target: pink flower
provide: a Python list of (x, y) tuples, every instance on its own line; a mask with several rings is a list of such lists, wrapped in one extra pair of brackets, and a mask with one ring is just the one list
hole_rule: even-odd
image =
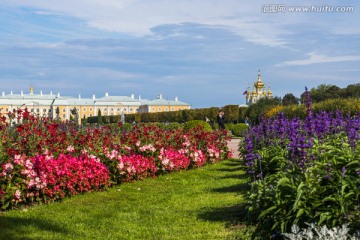
[(5, 171), (9, 173), (10, 172), (12, 171), (14, 167), (13, 164), (9, 163), (8, 163), (3, 166), (3, 167)]
[(20, 190), (16, 190), (14, 194), (14, 195), (17, 200), (21, 200), (21, 197), (20, 199), (21, 195), (21, 191)]
[(68, 152), (72, 152), (76, 149), (72, 146), (70, 144), (67, 148), (67, 149)]

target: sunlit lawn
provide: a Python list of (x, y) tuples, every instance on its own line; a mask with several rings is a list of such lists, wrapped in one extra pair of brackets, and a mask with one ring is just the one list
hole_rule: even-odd
[(131, 183), (127, 183), (103, 192), (91, 193), (67, 199), (57, 203), (33, 207), (25, 210), (10, 211), (0, 214), (0, 239), (6, 239), (207, 239), (239, 239), (243, 231), (242, 226), (239, 221), (242, 211), (240, 205), (243, 200), (242, 196), (247, 186), (243, 173), (239, 168), (238, 160), (232, 159), (198, 169), (164, 175), (156, 178)]

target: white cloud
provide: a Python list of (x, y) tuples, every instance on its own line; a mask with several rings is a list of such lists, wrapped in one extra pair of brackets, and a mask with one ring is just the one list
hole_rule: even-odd
[(309, 58), (305, 59), (299, 60), (286, 61), (280, 64), (276, 65), (276, 66), (280, 67), (281, 66), (299, 66), (315, 64), (326, 63), (338, 62), (351, 61), (360, 61), (360, 56), (353, 56), (349, 55), (339, 56), (333, 56), (319, 55), (315, 53), (309, 53)]
[(220, 28), (226, 29), (247, 40), (258, 44), (274, 46), (282, 45), (286, 43), (282, 36), (287, 32), (283, 29), (283, 22), (291, 23), (290, 18), (284, 21), (285, 15), (271, 16), (261, 13), (261, 3), (247, 3), (237, 0), (210, 1), (206, 0), (186, 0), (178, 1), (158, 0), (154, 1), (126, 0), (119, 1), (115, 0), (83, 0), (73, 1), (71, 0), (55, 1), (32, 0), (33, 1), (15, 0), (3, 0), (5, 4), (15, 6), (25, 6), (34, 8), (34, 14), (49, 15), (53, 14), (60, 15), (64, 15), (77, 18), (86, 22), (89, 27), (95, 28), (106, 31), (124, 33), (136, 36), (141, 36), (154, 34), (151, 29), (157, 26), (168, 24), (195, 23)]

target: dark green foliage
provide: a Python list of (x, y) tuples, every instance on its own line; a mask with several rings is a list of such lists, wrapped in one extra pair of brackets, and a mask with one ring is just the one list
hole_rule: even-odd
[(184, 129), (187, 130), (201, 126), (206, 131), (212, 131), (212, 129), (209, 123), (206, 122), (202, 120), (193, 120), (186, 122), (184, 125)]
[(102, 124), (103, 123), (102, 119), (101, 110), (100, 109), (98, 110), (97, 123)]
[(283, 106), (294, 105), (298, 105), (299, 103), (299, 99), (295, 97), (292, 93), (287, 93), (287, 95), (286, 93), (282, 99), (282, 104)]
[(234, 122), (232, 123), (238, 122), (239, 118), (239, 106), (237, 105), (227, 105), (222, 108), (224, 112), (225, 118), (225, 122), (227, 123)]
[(265, 112), (266, 111), (274, 106), (281, 105), (281, 99), (278, 97), (274, 97), (276, 98), (262, 98), (258, 100), (259, 101), (249, 106), (246, 112), (246, 116), (248, 116), (252, 124), (257, 124), (260, 122), (261, 118)]
[(239, 111), (238, 116), (239, 122), (244, 122), (244, 120), (246, 116), (246, 112), (248, 108), (249, 107), (239, 107)]
[[(356, 83), (358, 84), (353, 84), (349, 85), (345, 88), (340, 88), (336, 85), (332, 85), (322, 84), (317, 87), (310, 90), (310, 95), (312, 99), (313, 102), (319, 102), (324, 101), (328, 99), (343, 98), (360, 98), (360, 83)], [(301, 100), (303, 103), (304, 94), (302, 94), (301, 96)]]

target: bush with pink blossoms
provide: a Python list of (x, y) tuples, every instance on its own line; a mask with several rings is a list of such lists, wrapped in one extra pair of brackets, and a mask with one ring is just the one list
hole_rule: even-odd
[(53, 201), (84, 192), (105, 189), (107, 186), (154, 176), (158, 174), (197, 167), (223, 159), (231, 154), (227, 147), (228, 136), (219, 131), (207, 132), (200, 128), (194, 128), (189, 130), (179, 129), (165, 130), (154, 124), (137, 124), (130, 129), (123, 130), (120, 126), (81, 127), (71, 122), (58, 122), (48, 118), (37, 118), (26, 110), (20, 110), (7, 114), (12, 119), (17, 118), (20, 123), (13, 127), (5, 122), (5, 117), (0, 118), (0, 172), (0, 208), (7, 209), (19, 204), (27, 204)]
[(2, 184), (6, 185), (5, 190), (1, 199), (2, 207), (7, 208), (12, 205), (16, 205), (21, 202), (25, 203), (40, 202), (50, 202), (68, 196), (75, 195), (81, 193), (101, 190), (109, 185), (109, 172), (104, 164), (97, 159), (84, 155), (77, 157), (60, 154), (56, 160), (52, 156), (46, 155), (42, 155), (30, 158), (19, 155), (15, 156), (14, 162), (14, 166), (10, 167), (10, 163), (4, 165), (2, 173), (0, 175), (0, 180)]
[(182, 169), (186, 169), (189, 167), (190, 163), (190, 159), (184, 154), (182, 150), (175, 150), (171, 148), (167, 149), (162, 148), (160, 151), (160, 155), (158, 156), (159, 164), (158, 162), (159, 168), (163, 171), (170, 171), (168, 172), (174, 171), (178, 171)]

